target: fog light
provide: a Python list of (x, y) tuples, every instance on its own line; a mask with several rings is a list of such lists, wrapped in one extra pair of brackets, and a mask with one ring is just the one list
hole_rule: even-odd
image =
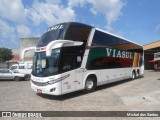
[(50, 92), (52, 92), (56, 90), (56, 88), (52, 88), (51, 90), (50, 88)]

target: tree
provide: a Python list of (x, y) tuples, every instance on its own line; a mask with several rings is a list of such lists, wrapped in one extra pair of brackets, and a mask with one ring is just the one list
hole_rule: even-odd
[(11, 60), (13, 56), (12, 53), (11, 49), (5, 48), (0, 48), (0, 62), (3, 62)]

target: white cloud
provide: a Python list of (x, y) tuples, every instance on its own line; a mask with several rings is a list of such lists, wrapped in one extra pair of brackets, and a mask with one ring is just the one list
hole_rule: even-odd
[(71, 7), (79, 7), (77, 6), (83, 7), (87, 2), (88, 4), (88, 0), (69, 0), (68, 2), (68, 6)]
[(21, 37), (29, 37), (31, 33), (30, 29), (26, 26), (24, 25), (18, 25), (16, 30), (20, 38)]
[(15, 31), (14, 27), (11, 26), (6, 22), (0, 19), (0, 27), (1, 25), (0, 32), (0, 36), (3, 38), (11, 38), (9, 39), (13, 41), (15, 37), (14, 34), (14, 29)]
[(32, 7), (27, 10), (31, 20), (33, 21), (35, 25), (39, 25), (42, 22), (44, 22), (48, 25), (52, 25), (60, 22), (69, 21), (74, 21), (76, 16), (74, 12), (74, 10), (69, 7), (65, 7), (60, 3), (61, 2), (56, 0), (56, 1), (47, 0), (44, 2), (35, 1), (32, 6)]
[(23, 23), (26, 22), (26, 11), (23, 5), (21, 0), (0, 0), (0, 6), (1, 4), (0, 9), (0, 17), (4, 18), (13, 22), (19, 23)]
[(15, 41), (16, 36), (22, 37), (26, 37), (30, 36), (31, 32), (29, 28), (26, 26), (22, 24), (20, 25), (15, 26), (11, 25), (7, 22), (4, 21), (0, 19), (0, 25), (1, 27), (0, 32), (0, 36), (3, 38), (10, 38), (10, 40)]
[(90, 4), (92, 7), (90, 9), (91, 12), (96, 15), (99, 14), (105, 15), (104, 16), (106, 20), (107, 26), (106, 28), (110, 30), (112, 25), (122, 14), (122, 12), (121, 11), (125, 4), (122, 0), (68, 0), (68, 5), (71, 7), (76, 7), (81, 6), (81, 7), (85, 5), (83, 4)]
[(63, 5), (60, 0), (47, 0), (43, 1), (35, 0), (34, 1), (31, 5), (26, 7), (26, 6), (23, 5), (22, 0), (0, 0), (0, 27), (1, 25), (0, 34), (0, 40), (3, 44), (6, 39), (8, 44), (9, 40), (10, 42), (15, 43), (19, 40), (20, 37), (28, 37), (32, 35), (39, 35), (39, 34), (36, 29), (34, 31), (29, 27), (35, 27), (32, 25), (37, 25), (37, 26), (42, 23), (45, 23), (50, 26), (51, 25), (62, 22), (67, 21), (75, 21), (76, 17), (74, 10), (70, 7)]
[(30, 29), (24, 25), (17, 25), (17, 27), (13, 25), (12, 25), (5, 21), (1, 19), (0, 20), (0, 27), (1, 25), (0, 34), (0, 39), (1, 43), (5, 44), (4, 43), (16, 44), (14, 43), (18, 44), (19, 37), (29, 37), (29, 36), (31, 33)]
[[(30, 34), (30, 29), (25, 26), (26, 23), (27, 25), (26, 10), (23, 5), (21, 0), (0, 0), (0, 18), (1, 16), (0, 23), (1, 28), (0, 31), (0, 39), (2, 39), (3, 41), (7, 43), (12, 42), (12, 44), (13, 44), (17, 43), (18, 37), (24, 37)], [(8, 41), (5, 41), (3, 40), (7, 40)], [(22, 25), (23, 23), (24, 25)]]
[(49, 4), (60, 4), (61, 2), (61, 0), (44, 0)]
[(6, 39), (16, 42), (19, 38), (17, 37), (28, 37), (39, 33), (35, 33), (36, 30), (33, 32), (31, 28), (28, 27), (33, 27), (33, 25), (37, 25), (37, 26), (43, 23), (47, 24), (49, 26), (62, 22), (71, 21), (75, 21), (77, 16), (76, 15), (74, 7), (87, 7), (89, 6), (88, 10), (90, 10), (92, 14), (96, 15), (99, 14), (103, 15), (106, 21), (106, 27), (108, 30), (112, 30), (112, 25), (122, 14), (122, 8), (124, 7), (125, 3), (121, 0), (68, 0), (68, 4), (66, 5), (60, 2), (63, 0), (43, 0), (45, 1), (39, 0), (34, 0), (34, 1), (31, 6), (29, 6), (25, 7), (22, 2), (22, 0), (0, 0), (0, 25), (1, 27), (0, 32), (0, 36), (1, 40), (6, 40)]
[(113, 23), (115, 22), (122, 13), (121, 11), (124, 5), (125, 4), (121, 1), (123, 0), (97, 0), (99, 1), (95, 0), (89, 0), (90, 2), (91, 4), (92, 2), (93, 8), (91, 8), (92, 13), (97, 14), (97, 13), (101, 13), (101, 14), (105, 15), (105, 17), (107, 21), (107, 25), (109, 28), (112, 24)]

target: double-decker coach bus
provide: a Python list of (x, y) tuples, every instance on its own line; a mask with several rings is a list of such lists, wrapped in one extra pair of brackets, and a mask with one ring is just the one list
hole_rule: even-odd
[(101, 30), (91, 26), (79, 23), (73, 22), (68, 22), (64, 23), (58, 24), (49, 28), (46, 33), (44, 33), (37, 44), (33, 60), (33, 68), (31, 76), (31, 88), (38, 93), (54, 95), (60, 95), (84, 89), (84, 91), (89, 92), (94, 91), (97, 86), (130, 78), (134, 79), (139, 77), (143, 75), (144, 71), (143, 60), (143, 50), (142, 46), (130, 41), (107, 32)]

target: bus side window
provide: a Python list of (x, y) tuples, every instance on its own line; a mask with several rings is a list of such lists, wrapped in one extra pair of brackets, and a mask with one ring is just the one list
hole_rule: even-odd
[(32, 66), (30, 65), (26, 68), (28, 69), (32, 69)]
[(76, 68), (76, 64), (77, 58), (75, 55), (65, 55), (63, 58), (62, 64), (63, 64), (62, 66), (62, 70), (66, 71), (69, 70)]

